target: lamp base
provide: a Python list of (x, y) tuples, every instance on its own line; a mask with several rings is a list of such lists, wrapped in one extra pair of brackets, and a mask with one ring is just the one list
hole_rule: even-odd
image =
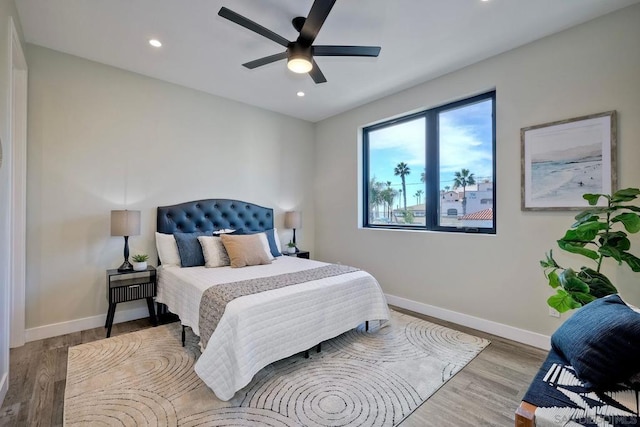
[(118, 267), (118, 272), (122, 272), (133, 271), (133, 267), (131, 263), (127, 260), (126, 259), (120, 267)]

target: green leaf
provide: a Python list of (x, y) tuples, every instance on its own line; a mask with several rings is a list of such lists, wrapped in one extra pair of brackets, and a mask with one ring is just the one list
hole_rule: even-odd
[(583, 198), (588, 201), (589, 205), (595, 206), (600, 198), (601, 197), (607, 197), (608, 199), (608, 196), (603, 194), (594, 194), (586, 193), (588, 194), (583, 194)]
[(578, 292), (589, 293), (589, 286), (577, 276), (575, 272), (571, 269), (565, 269), (558, 277), (559, 281), (562, 286), (566, 291), (571, 292)]
[(601, 242), (601, 245), (606, 247), (607, 246), (612, 247), (620, 251), (626, 251), (630, 249), (631, 243), (629, 239), (625, 236), (610, 236), (606, 242)]
[(585, 305), (593, 301), (598, 298), (588, 293), (572, 292), (569, 294), (577, 301), (583, 305)]
[(574, 229), (570, 229), (565, 232), (565, 234), (560, 240), (567, 242), (576, 243), (585, 243), (578, 235), (577, 231)]
[(618, 292), (616, 288), (605, 275), (587, 267), (583, 267), (578, 275), (584, 282), (588, 284), (590, 290), (590, 294), (597, 298), (600, 298), (608, 295), (617, 293)]
[(640, 207), (635, 206), (631, 205), (621, 205), (617, 207), (620, 209), (628, 209), (635, 212), (640, 212)]
[(622, 202), (630, 201), (635, 199), (640, 193), (640, 189), (636, 188), (628, 188), (622, 189), (614, 193), (611, 197), (611, 201), (615, 203)]
[(631, 254), (627, 252), (623, 252), (621, 256), (622, 260), (627, 263), (630, 268), (635, 272), (640, 272), (640, 259), (632, 254)]
[(558, 244), (560, 248), (566, 251), (573, 253), (579, 254), (595, 260), (599, 258), (599, 254), (595, 251), (567, 242), (563, 240), (558, 240)]
[(558, 288), (560, 285), (560, 281), (558, 275), (555, 270), (548, 274), (549, 284), (553, 289)]
[(599, 219), (601, 214), (604, 214), (610, 211), (613, 211), (613, 209), (606, 207), (596, 207), (594, 208), (590, 208), (583, 211), (576, 215), (575, 218), (577, 222), (571, 226), (574, 228), (582, 223), (591, 221), (595, 221)]
[(640, 229), (640, 215), (631, 212), (623, 213), (618, 215), (611, 220), (612, 223), (618, 222), (622, 222), (626, 230), (630, 233), (637, 233)]
[(597, 221), (591, 221), (580, 225), (575, 229), (575, 234), (579, 240), (584, 241), (592, 241), (598, 234), (602, 230), (606, 230), (608, 224)]
[(544, 268), (561, 268), (556, 262), (553, 258), (552, 251), (551, 249), (547, 255), (545, 252), (546, 260), (542, 260), (540, 261), (540, 265)]
[(561, 288), (558, 288), (556, 294), (548, 298), (547, 302), (549, 306), (557, 310), (558, 312), (563, 313), (572, 309), (579, 308), (582, 304), (574, 300), (572, 296)]
[(599, 253), (606, 257), (610, 257), (616, 260), (620, 265), (622, 262), (622, 254), (619, 250), (614, 247), (607, 245), (603, 246), (601, 246), (598, 250)]

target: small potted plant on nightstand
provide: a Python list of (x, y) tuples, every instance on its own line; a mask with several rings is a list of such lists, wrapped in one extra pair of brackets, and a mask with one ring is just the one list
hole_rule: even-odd
[(296, 253), (296, 246), (291, 240), (287, 245), (287, 251), (289, 254), (293, 254)]
[(133, 264), (133, 270), (136, 271), (142, 271), (147, 269), (147, 265), (148, 255), (144, 254), (137, 254), (132, 257), (133, 261), (132, 266)]

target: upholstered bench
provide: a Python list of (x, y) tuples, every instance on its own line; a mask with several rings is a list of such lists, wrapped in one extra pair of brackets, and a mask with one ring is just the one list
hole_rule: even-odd
[(618, 295), (611, 295), (588, 304), (575, 312), (552, 336), (552, 349), (529, 388), (516, 412), (515, 423), (516, 427), (575, 426), (613, 426), (640, 425), (640, 336), (640, 314), (625, 304)]

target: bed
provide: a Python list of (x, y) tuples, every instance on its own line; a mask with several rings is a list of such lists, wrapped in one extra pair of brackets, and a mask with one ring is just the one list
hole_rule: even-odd
[[(271, 363), (317, 346), (321, 342), (332, 338), (369, 321), (386, 321), (390, 316), (384, 295), (377, 281), (365, 271), (294, 257), (278, 256), (269, 264), (238, 268), (226, 266), (211, 268), (200, 266), (183, 267), (163, 262), (158, 268), (158, 287), (157, 302), (166, 305), (171, 312), (179, 316), (182, 325), (190, 327), (201, 339), (202, 353), (195, 366), (196, 373), (214, 392), (219, 399), (228, 400), (239, 390), (249, 383), (257, 372)], [(276, 236), (272, 209), (241, 201), (224, 199), (208, 199), (157, 208), (157, 239), (176, 233), (176, 238), (191, 233), (201, 232), (208, 235), (217, 230), (243, 230), (246, 234), (266, 232)], [(210, 325), (209, 312), (201, 309), (201, 304), (206, 307), (207, 295), (218, 288), (234, 289), (237, 283), (273, 282), (292, 277), (309, 279), (281, 287), (236, 298), (227, 303), (214, 329)], [(318, 276), (319, 272), (330, 271), (335, 273)], [(203, 332), (211, 331), (205, 340)]]

